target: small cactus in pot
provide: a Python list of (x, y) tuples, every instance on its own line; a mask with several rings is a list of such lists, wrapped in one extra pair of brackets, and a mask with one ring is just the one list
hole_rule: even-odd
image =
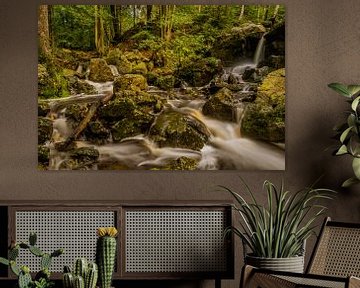
[(97, 229), (97, 234), (98, 236), (96, 250), (96, 259), (99, 270), (99, 288), (110, 288), (111, 286), (112, 277), (114, 270), (115, 261), (116, 255), (116, 248), (117, 244), (116, 237), (118, 233), (117, 229), (114, 227), (102, 227)]
[(96, 263), (90, 263), (84, 258), (78, 258), (74, 264), (74, 271), (72, 274), (70, 267), (66, 266), (64, 267), (63, 280), (63, 288), (95, 288), (97, 283), (98, 275), (98, 268)]

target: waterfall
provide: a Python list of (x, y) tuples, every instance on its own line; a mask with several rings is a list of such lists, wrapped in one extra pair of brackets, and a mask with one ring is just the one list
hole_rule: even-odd
[(257, 45), (256, 50), (255, 52), (253, 61), (255, 65), (256, 68), (261, 60), (262, 61), (264, 59), (265, 45), (265, 39), (264, 34), (259, 41)]

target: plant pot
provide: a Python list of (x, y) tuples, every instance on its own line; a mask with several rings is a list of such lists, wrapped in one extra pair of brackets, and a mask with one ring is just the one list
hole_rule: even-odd
[(303, 273), (304, 271), (304, 256), (298, 256), (286, 258), (269, 258), (257, 257), (249, 255), (246, 255), (245, 260), (245, 264), (253, 266), (259, 268), (272, 270), (277, 271), (295, 272), (299, 273)]

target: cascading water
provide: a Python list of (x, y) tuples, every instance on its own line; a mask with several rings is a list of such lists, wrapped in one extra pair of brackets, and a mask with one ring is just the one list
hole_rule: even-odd
[(256, 68), (261, 61), (264, 59), (265, 51), (265, 39), (264, 34), (259, 41), (257, 45), (256, 51), (255, 52), (253, 61), (255, 66)]
[[(148, 136), (140, 135), (122, 140), (121, 142), (113, 143), (110, 137), (107, 144), (101, 145), (90, 144), (84, 139), (74, 142), (76, 147), (94, 147), (99, 153), (98, 164), (92, 165), (91, 169), (104, 169), (108, 163), (119, 163), (120, 169), (148, 169), (165, 167), (171, 161), (184, 156), (198, 161), (198, 170), (205, 170), (233, 169), (242, 170), (281, 170), (285, 169), (285, 153), (283, 149), (276, 145), (242, 137), (241, 132), (241, 123), (246, 105), (240, 100), (234, 108), (234, 117), (237, 122), (229, 122), (217, 120), (203, 115), (201, 111), (207, 97), (194, 97), (190, 94), (186, 94), (193, 88), (189, 87), (181, 92), (175, 88), (172, 92), (172, 98), (167, 100), (165, 108), (182, 114), (201, 125), (209, 136), (209, 140), (200, 151), (173, 147), (158, 147)], [(66, 140), (72, 133), (73, 129), (63, 114), (64, 110), (57, 113), (57, 116), (53, 123), (54, 132), (51, 143), (49, 143), (50, 153), (49, 170), (61, 169), (62, 162), (69, 160), (68, 152), (57, 151), (55, 143)], [(256, 66), (262, 59), (264, 52), (264, 36), (259, 42), (253, 60), (244, 60), (226, 69), (227, 77), (230, 73), (235, 74), (239, 84), (243, 85), (240, 93), (252, 93), (251, 84), (242, 81), (242, 75), (246, 68)], [(99, 83), (86, 80), (89, 84), (93, 85), (98, 93), (113, 93), (113, 82)], [(169, 92), (160, 90), (155, 87), (149, 87), (148, 92), (156, 94), (167, 99)], [(115, 76), (117, 72), (115, 65), (112, 69)]]

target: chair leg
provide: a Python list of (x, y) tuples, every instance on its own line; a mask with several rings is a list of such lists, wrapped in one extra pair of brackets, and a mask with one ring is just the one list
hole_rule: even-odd
[(239, 288), (244, 288), (248, 287), (249, 283), (251, 279), (252, 274), (253, 276), (254, 267), (253, 267), (249, 265), (244, 265), (244, 268), (243, 266), (241, 276)]

